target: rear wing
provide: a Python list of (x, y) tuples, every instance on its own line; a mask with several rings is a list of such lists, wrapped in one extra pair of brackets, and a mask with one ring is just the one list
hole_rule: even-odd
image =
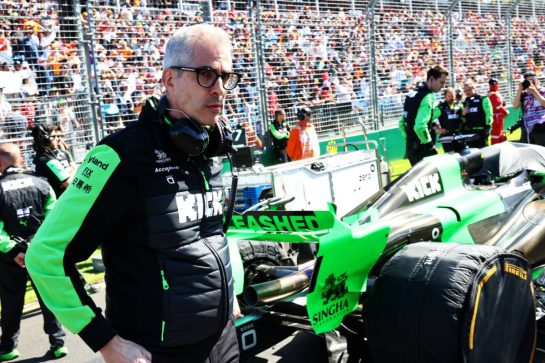
[(384, 249), (390, 229), (388, 225), (379, 222), (368, 225), (351, 227), (342, 221), (334, 214), (333, 210), (327, 211), (275, 211), (253, 212), (234, 216), (228, 233), (230, 243), (233, 271), (235, 278), (235, 294), (241, 294), (244, 286), (236, 280), (243, 281), (244, 272), (236, 244), (237, 240), (244, 239), (277, 242), (306, 243), (313, 242), (318, 243), (317, 261), (312, 276), (307, 301), (307, 311), (312, 325), (316, 333), (326, 332), (339, 327), (344, 316), (352, 312), (357, 308), (361, 294), (365, 292), (368, 274)]

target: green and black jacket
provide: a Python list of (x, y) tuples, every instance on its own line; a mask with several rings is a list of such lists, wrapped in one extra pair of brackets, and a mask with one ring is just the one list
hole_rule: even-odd
[(269, 131), (272, 137), (273, 144), (277, 149), (282, 150), (286, 148), (289, 139), (290, 129), (286, 122), (279, 123), (279, 122), (275, 120), (269, 126)]
[(55, 192), (57, 199), (65, 190), (60, 186), (70, 178), (70, 172), (68, 168), (70, 164), (70, 160), (66, 153), (59, 150), (53, 150), (46, 149), (42, 150), (38, 150), (33, 160), (32, 168), (36, 175), (41, 177), (45, 177)]
[(406, 139), (408, 144), (426, 144), (432, 142), (432, 138), (430, 132), (433, 120), (437, 118), (440, 113), (439, 109), (435, 107), (435, 99), (434, 94), (425, 83), (421, 83), (423, 84), (408, 94), (405, 100), (403, 110), (403, 115), (399, 122), (400, 131)]
[[(47, 305), (67, 328), (76, 333), (95, 351), (103, 347), (116, 333), (143, 346), (152, 352), (176, 352), (199, 347), (214, 341), (221, 332), (232, 312), (233, 288), (231, 268), (227, 244), (222, 230), (223, 192), (221, 181), (222, 163), (216, 158), (188, 158), (179, 151), (169, 137), (168, 128), (148, 101), (143, 109), (138, 122), (102, 140), (86, 157), (59, 203), (37, 233), (27, 254), (27, 268)], [(106, 275), (106, 318), (87, 295), (77, 275), (75, 263), (87, 259), (101, 243)]]
[(51, 211), (56, 201), (55, 194), (45, 179), (43, 179), (14, 167), (8, 167), (0, 177), (0, 251), (5, 261), (10, 262), (21, 252), (25, 252), (26, 246), (22, 246), (14, 237), (18, 237), (28, 242), (36, 232), (47, 214)]
[(446, 135), (451, 136), (460, 133), (462, 125), (463, 104), (459, 102), (454, 102), (450, 105), (445, 101), (439, 102), (438, 108), (441, 112), (438, 118), (441, 127), (447, 130)]
[(490, 127), (492, 123), (493, 117), (493, 109), (490, 100), (487, 96), (481, 96), (476, 94), (471, 97), (466, 99), (464, 102), (464, 107), (467, 107), (468, 112), (465, 116), (465, 126), (468, 131), (473, 131), (484, 130)]

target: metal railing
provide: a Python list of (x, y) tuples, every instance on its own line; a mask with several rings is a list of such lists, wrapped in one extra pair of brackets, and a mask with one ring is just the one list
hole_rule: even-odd
[(277, 0), (227, 1), (128, 1), (88, 0), (84, 6), (75, 0), (70, 3), (57, 1), (41, 2), (26, 10), (16, 1), (0, 10), (0, 22), (4, 32), (0, 36), (0, 85), (5, 86), (4, 95), (12, 110), (7, 110), (5, 100), (0, 108), (0, 139), (15, 140), (23, 145), (26, 154), (31, 155), (29, 128), (38, 123), (61, 125), (78, 161), (82, 160), (85, 150), (103, 136), (135, 120), (144, 100), (152, 94), (162, 92), (160, 81), (162, 55), (167, 39), (177, 28), (200, 22), (210, 22), (228, 30), (234, 45), (234, 69), (244, 75), (243, 81), (227, 98), (225, 112), (232, 124), (255, 130), (258, 135), (264, 134), (275, 110), (280, 107), (286, 110), (289, 122), (294, 122), (297, 108), (308, 104), (315, 112), (315, 123), (321, 139), (338, 138), (343, 122), (363, 124), (370, 131), (396, 127), (406, 93), (425, 79), (426, 70), (437, 63), (447, 66), (450, 72), (450, 85), (459, 88), (467, 80), (475, 81), (479, 93), (486, 94), (488, 77), (496, 77), (509, 104), (523, 72), (534, 71), (541, 77), (545, 68), (545, 32), (542, 25), (545, 18), (545, 2), (532, 0), (451, 0), (375, 0), (293, 1)]

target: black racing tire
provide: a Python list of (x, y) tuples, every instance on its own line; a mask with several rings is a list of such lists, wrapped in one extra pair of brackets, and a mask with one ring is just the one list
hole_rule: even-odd
[[(258, 265), (281, 266), (294, 266), (295, 264), (291, 258), (287, 254), (285, 250), (276, 242), (267, 242), (247, 240), (242, 240), (238, 242), (239, 251), (244, 267), (244, 286), (246, 287), (250, 285), (268, 281), (270, 280), (269, 278), (255, 269)], [(242, 297), (240, 301), (244, 304)]]
[(471, 362), (529, 362), (533, 353), (536, 331), (534, 301), (530, 265), (520, 255), (506, 251), (498, 247), (483, 245), (466, 245), (451, 243), (423, 242), (406, 246), (385, 264), (368, 297), (365, 309), (367, 321), (367, 336), (371, 355), (374, 362), (404, 363), (422, 363), (435, 362), (448, 363)]

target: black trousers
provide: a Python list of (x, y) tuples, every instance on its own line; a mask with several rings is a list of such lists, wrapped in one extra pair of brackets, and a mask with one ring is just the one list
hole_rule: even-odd
[[(26, 269), (21, 268), (13, 261), (5, 259), (6, 255), (1, 257), (5, 257), (0, 260), (0, 302), (1, 306), (0, 325), (1, 330), (0, 349), (7, 350), (17, 347), (21, 321), (24, 304), (24, 298), (26, 291), (26, 285), (28, 277)], [(49, 341), (52, 346), (59, 346), (64, 345), (65, 334), (59, 322), (48, 308), (44, 304), (37, 290), (33, 285), (35, 291), (42, 311), (44, 322), (43, 328), (45, 333), (49, 335)]]
[(286, 151), (285, 149), (281, 149), (276, 147), (274, 147), (274, 154), (276, 158), (276, 159), (280, 160), (281, 163), (286, 163), (290, 161)]
[(430, 156), (438, 154), (437, 153), (436, 149), (431, 149), (423, 147), (421, 143), (415, 142), (407, 141), (406, 148), (406, 155), (410, 162), (411, 166), (413, 166), (420, 161), (425, 157)]
[(168, 353), (152, 353), (152, 362), (155, 363), (212, 363), (239, 363), (239, 350), (235, 324), (233, 316), (228, 322), (216, 343), (206, 348), (198, 350), (174, 354)]

